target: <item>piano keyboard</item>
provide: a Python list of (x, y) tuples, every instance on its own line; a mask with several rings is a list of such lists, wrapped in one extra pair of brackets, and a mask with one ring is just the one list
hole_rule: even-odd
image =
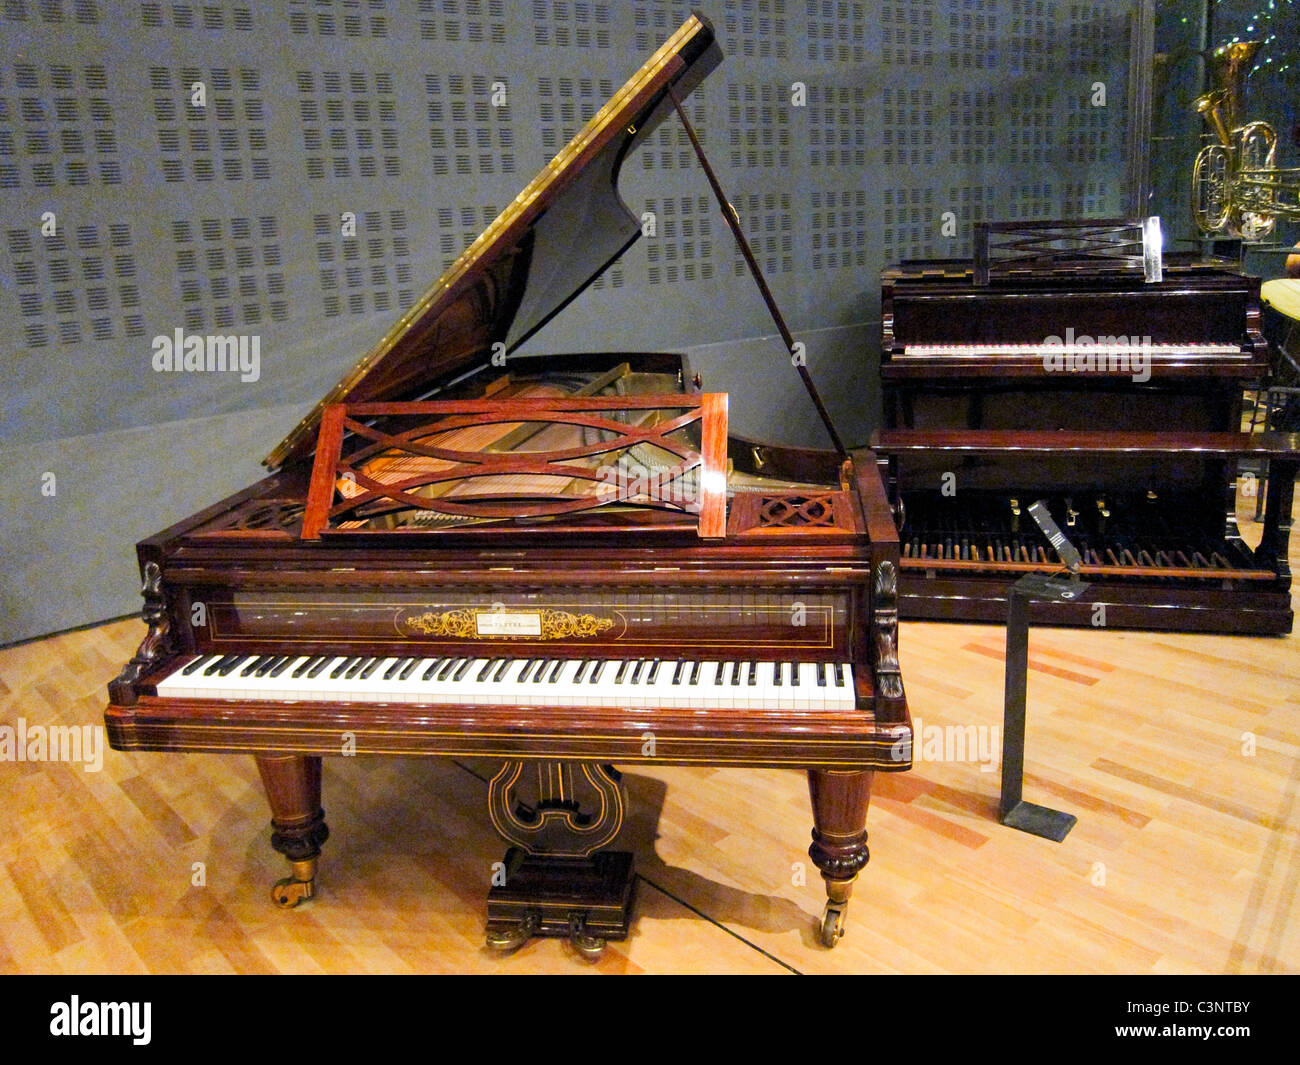
[(953, 343), (949, 344), (904, 344), (903, 355), (911, 357), (949, 357), (1024, 356), (1040, 358), (1048, 354), (1057, 355), (1070, 354), (1125, 353), (1137, 350), (1157, 357), (1174, 356), (1210, 357), (1215, 356), (1244, 356), (1241, 345), (1210, 343), (1156, 343), (1130, 347), (1122, 344), (1117, 346), (1068, 344), (1050, 345), (1039, 343)]
[(156, 686), (159, 697), (322, 702), (382, 702), (686, 708), (721, 707), (762, 710), (841, 710), (855, 707), (852, 667), (846, 663), (732, 661), (478, 658), (458, 657), (437, 658), (247, 654), (198, 656), (172, 672)]

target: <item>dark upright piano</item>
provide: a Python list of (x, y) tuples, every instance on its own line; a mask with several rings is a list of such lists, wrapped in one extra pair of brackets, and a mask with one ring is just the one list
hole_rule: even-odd
[[(1086, 601), (1033, 604), (1031, 618), (1040, 623), (1260, 634), (1286, 634), (1292, 627), (1288, 539), (1297, 454), (1295, 438), (1240, 433), (1243, 389), (1264, 377), (1269, 363), (1260, 325), (1259, 281), (1216, 262), (1167, 259), (1160, 281), (1147, 282), (1143, 273), (1085, 259), (1013, 266), (980, 278), (977, 262), (937, 261), (907, 263), (883, 273), (881, 373), (886, 427), (874, 437), (901, 535), (900, 613), (903, 618), (1002, 621), (1011, 583), (1026, 572), (1060, 572), (1066, 565), (1027, 511), (1040, 497), (1082, 556), (1081, 575), (1091, 584)], [(1241, 537), (1236, 518), (1237, 463), (1251, 463), (1249, 487), (1260, 488), (1263, 463), (1271, 468), (1263, 539), (1253, 550)]]
[(488, 943), (507, 950), (535, 934), (567, 936), (587, 955), (626, 933), (633, 880), (629, 856), (610, 849), (623, 821), (624, 793), (612, 763), (791, 768), (808, 772), (815, 828), (810, 854), (827, 883), (821, 937), (831, 947), (840, 936), (852, 883), (868, 857), (865, 821), (873, 771), (909, 768), (911, 729), (896, 653), (897, 536), (874, 461), (732, 439), (726, 431), (727, 396), (707, 393), (679, 354), (627, 353), (514, 358), (510, 354), (637, 238), (640, 224), (615, 191), (622, 160), (677, 103), (719, 59), (710, 26), (692, 16), (268, 458), (271, 476), (138, 544), (148, 635), (110, 689), (107, 730), (114, 749), (249, 754), (255, 757), (272, 810), (273, 844), (293, 865), (272, 896), (286, 907), (312, 895), (317, 859), (328, 834), (321, 805), (323, 755), (489, 757), (502, 763), (489, 788), (489, 817), (509, 843), (506, 881), (489, 892)]

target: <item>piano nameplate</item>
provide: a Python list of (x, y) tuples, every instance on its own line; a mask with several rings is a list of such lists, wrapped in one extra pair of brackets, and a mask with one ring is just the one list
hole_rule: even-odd
[(459, 609), (437, 613), (427, 612), (414, 616), (399, 616), (398, 629), (411, 637), (419, 634), (473, 639), (498, 638), (582, 639), (596, 636), (615, 626), (615, 618), (553, 609), (523, 612), (505, 611), (498, 606), (491, 608)]
[[(474, 636), (529, 636), (536, 637), (542, 635), (542, 616), (540, 612), (518, 613), (501, 613), (490, 612), (476, 614), (474, 618)], [(601, 619), (612, 625), (612, 619)], [(566, 617), (573, 618), (566, 611)]]

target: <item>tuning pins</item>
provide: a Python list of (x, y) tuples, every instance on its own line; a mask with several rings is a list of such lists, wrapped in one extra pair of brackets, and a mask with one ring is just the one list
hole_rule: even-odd
[(1011, 532), (1019, 532), (1021, 511), (1018, 498), (1010, 498), (1009, 503), (1012, 517), (1011, 520)]
[(1100, 497), (1096, 500), (1096, 505), (1098, 513), (1098, 531), (1100, 535), (1104, 535), (1106, 527), (1106, 520), (1111, 515), (1104, 499)]

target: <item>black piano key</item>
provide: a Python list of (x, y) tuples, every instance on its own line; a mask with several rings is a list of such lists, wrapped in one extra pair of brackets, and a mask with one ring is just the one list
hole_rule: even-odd
[(307, 679), (314, 679), (335, 661), (335, 656), (327, 655), (322, 655), (316, 663), (309, 668), (306, 674)]
[(343, 657), (330, 673), (330, 679), (338, 679), (343, 676), (345, 672), (361, 660), (356, 657)]
[(758, 662), (750, 661), (747, 679), (747, 686), (757, 686)]
[(410, 658), (397, 676), (397, 680), (406, 680), (417, 667), (422, 659)]
[(737, 686), (741, 683), (742, 666), (740, 662), (736, 661), (731, 664), (731, 668), (730, 685)]
[(287, 656), (277, 655), (270, 655), (265, 663), (258, 667), (254, 675), (257, 677), (266, 677), (271, 676), (274, 669), (285, 664), (287, 660)]
[(469, 669), (473, 662), (473, 658), (465, 658), (452, 675), (451, 679), (455, 682), (461, 681), (465, 674)]
[(647, 663), (646, 660), (637, 660), (636, 664), (633, 670), (631, 678), (631, 684), (640, 684), (641, 677)]
[(652, 684), (656, 682), (658, 672), (661, 664), (661, 660), (657, 658), (652, 661), (647, 678), (647, 683)]
[(719, 662), (716, 666), (713, 684), (719, 686), (724, 684), (725, 663)]
[(446, 680), (454, 670), (458, 668), (464, 659), (459, 658), (448, 658), (436, 678), (440, 682)]
[(492, 679), (494, 684), (502, 682), (510, 666), (513, 665), (515, 660), (507, 658), (500, 660), (501, 663), (494, 675)]
[(593, 670), (589, 679), (589, 683), (594, 684), (598, 682), (607, 662), (605, 659), (598, 659), (595, 669)]
[(842, 687), (846, 685), (845, 672), (845, 667), (843, 663), (837, 663), (834, 667), (835, 686)]
[(191, 675), (206, 663), (210, 663), (210, 659), (214, 656), (202, 655), (190, 663), (181, 670), (181, 674), (187, 676)]
[(405, 658), (398, 657), (393, 663), (385, 672), (382, 679), (387, 680), (393, 679), (403, 667), (408, 660)]
[(488, 660), (475, 678), (476, 682), (481, 683), (485, 682), (500, 659), (493, 658)]
[(701, 667), (701, 662), (697, 661), (692, 663), (688, 684), (693, 686), (698, 684)]
[(248, 659), (250, 655), (233, 655), (226, 664), (219, 667), (216, 674), (223, 677), (227, 676)]
[(790, 681), (791, 686), (799, 686), (799, 668), (798, 663), (794, 662), (789, 663), (791, 680)]
[(293, 679), (298, 679), (302, 677), (317, 663), (319, 656), (309, 656), (301, 663), (296, 667), (291, 675)]
[(592, 663), (592, 660), (583, 660), (579, 662), (577, 670), (573, 679), (573, 683), (578, 684), (582, 683), (583, 675)]
[(551, 671), (548, 679), (548, 683), (557, 683), (564, 667), (567, 661), (562, 659), (556, 661), (554, 668)]
[(296, 656), (287, 655), (282, 657), (272, 667), (266, 676), (275, 678), (281, 675), (288, 667), (292, 663)]
[(262, 655), (254, 658), (241, 668), (239, 673), (240, 677), (253, 675), (257, 670), (272, 659), (272, 656)]
[(428, 682), (432, 681), (439, 670), (448, 660), (444, 658), (440, 657), (433, 660), (429, 667), (424, 672), (421, 678), (422, 682)]
[(672, 682), (673, 685), (680, 685), (686, 665), (685, 660), (679, 660), (676, 664), (673, 675)]
[(614, 679), (614, 684), (622, 684), (631, 662), (630, 660), (625, 660), (621, 662)]
[(271, 670), (284, 661), (284, 656), (278, 656), (272, 655), (267, 657), (267, 661), (255, 669), (254, 676), (259, 677), (269, 676)]
[(825, 663), (819, 661), (816, 665), (817, 686), (825, 688), (827, 680)]
[(367, 656), (359, 656), (349, 668), (343, 673), (343, 679), (348, 680), (357, 679), (361, 671), (369, 665), (372, 659)]
[(526, 679), (527, 675), (531, 670), (536, 660), (532, 659), (524, 660), (521, 670), (516, 676), (515, 683), (523, 683)]
[(778, 687), (782, 686), (782, 681), (783, 663), (779, 662), (773, 663), (774, 679), (774, 686)]
[(532, 679), (534, 683), (540, 683), (544, 681), (547, 670), (551, 664), (549, 660), (543, 660), (539, 661), (535, 672)]

